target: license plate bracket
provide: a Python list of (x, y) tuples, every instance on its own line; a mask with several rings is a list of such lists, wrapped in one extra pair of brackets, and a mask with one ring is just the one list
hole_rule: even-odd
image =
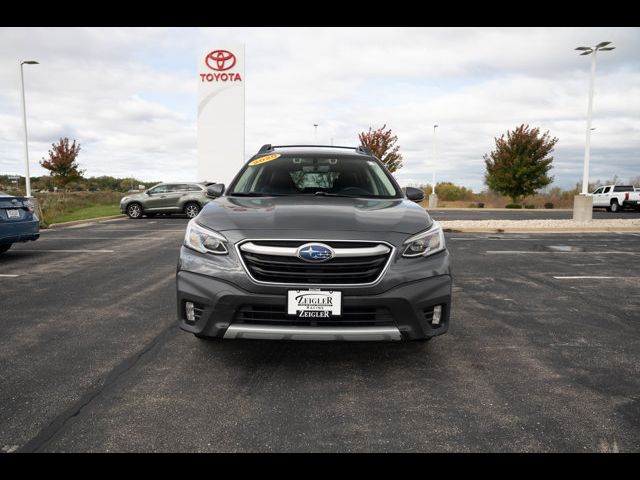
[(302, 289), (298, 290), (289, 290), (287, 301), (287, 314), (296, 316), (302, 318), (327, 318), (341, 315), (341, 308), (342, 292), (333, 290), (307, 289)]

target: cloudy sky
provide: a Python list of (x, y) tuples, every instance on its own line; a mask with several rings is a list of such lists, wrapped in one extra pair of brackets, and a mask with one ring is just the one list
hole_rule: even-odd
[(38, 163), (53, 142), (62, 136), (78, 139), (83, 149), (78, 159), (88, 175), (134, 176), (146, 180), (187, 180), (196, 178), (197, 55), (201, 49), (244, 44), (246, 49), (246, 152), (249, 157), (263, 144), (314, 143), (314, 123), (318, 123), (318, 143), (356, 146), (358, 132), (387, 123), (398, 136), (406, 166), (396, 175), (403, 185), (429, 181), (434, 163), (431, 153), (433, 124), (438, 124), (437, 178), (482, 190), (484, 167), (482, 156), (493, 147), (493, 138), (524, 122), (558, 136), (553, 171), (557, 185), (568, 188), (581, 179), (590, 60), (572, 51), (577, 46), (612, 41), (617, 49), (599, 55), (593, 121), (591, 179), (607, 179), (615, 175), (624, 180), (640, 175), (640, 28), (388, 28), (93, 28), (0, 28), (0, 173), (24, 174), (18, 61), (34, 58), (42, 64), (25, 67), (32, 176), (45, 173)]

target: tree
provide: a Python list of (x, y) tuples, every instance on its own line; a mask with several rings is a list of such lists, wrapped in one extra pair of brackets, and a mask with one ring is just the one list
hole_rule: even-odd
[(402, 156), (399, 152), (400, 147), (396, 145), (398, 137), (393, 134), (391, 129), (385, 130), (386, 124), (380, 128), (373, 131), (370, 126), (368, 132), (360, 132), (359, 138), (362, 145), (367, 147), (372, 151), (373, 155), (380, 159), (384, 163), (388, 170), (392, 173), (398, 170), (403, 166), (402, 161)]
[(539, 189), (543, 188), (552, 183), (553, 178), (547, 174), (552, 167), (553, 156), (549, 156), (558, 140), (557, 138), (550, 138), (548, 131), (541, 136), (538, 128), (531, 129), (528, 125), (523, 124), (512, 131), (507, 132), (507, 138), (503, 135), (499, 138), (495, 138), (495, 150), (483, 156), (486, 165), (485, 182), (490, 189), (501, 194), (511, 197), (513, 203), (517, 203), (519, 199), (533, 194)]
[(48, 151), (49, 158), (47, 161), (43, 157), (40, 165), (51, 172), (51, 176), (55, 178), (60, 185), (64, 186), (70, 182), (82, 179), (83, 170), (79, 170), (79, 165), (76, 160), (81, 148), (79, 143), (77, 146), (75, 140), (69, 146), (69, 139), (65, 137), (60, 139), (57, 143), (52, 143), (52, 149)]

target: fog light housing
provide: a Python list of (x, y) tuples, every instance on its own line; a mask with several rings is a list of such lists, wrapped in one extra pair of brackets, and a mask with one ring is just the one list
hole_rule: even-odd
[(193, 302), (185, 302), (185, 307), (186, 317), (187, 321), (194, 322), (195, 322), (196, 318), (195, 317), (195, 307)]
[(433, 310), (432, 323), (434, 325), (439, 325), (440, 323), (442, 312), (442, 306), (440, 305), (436, 305)]

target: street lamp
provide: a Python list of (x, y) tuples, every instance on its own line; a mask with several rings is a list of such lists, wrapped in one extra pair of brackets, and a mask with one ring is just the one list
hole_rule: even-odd
[(25, 94), (24, 83), (24, 79), (23, 64), (32, 65), (39, 64), (39, 62), (32, 60), (22, 61), (20, 64), (20, 78), (21, 82), (22, 104), (24, 135), (25, 164), (26, 166), (26, 196), (31, 198), (30, 173), (29, 167), (28, 144), (28, 135), (27, 130), (26, 109)]
[(315, 133), (315, 140), (317, 144), (317, 130), (318, 124), (312, 124), (314, 125)]
[(432, 194), (435, 194), (435, 178), (436, 160), (435, 158), (436, 148), (435, 144), (436, 140), (435, 134), (436, 132), (436, 128), (440, 125), (433, 125), (433, 129), (432, 150), (433, 172), (432, 173)]
[[(592, 57), (587, 118), (585, 153), (583, 171), (582, 191), (581, 195), (586, 198), (588, 191), (589, 170), (590, 156), (590, 144), (592, 112), (597, 54), (598, 51), (609, 51), (616, 48), (608, 45), (612, 42), (602, 42), (593, 47), (580, 46), (574, 50), (579, 51), (581, 56), (591, 55)], [(576, 212), (576, 205), (574, 201), (574, 220), (589, 221), (592, 217), (592, 199), (586, 200), (578, 200), (577, 196), (575, 202), (580, 202), (583, 212), (580, 213)]]
[(432, 177), (432, 192), (429, 198), (429, 209), (433, 209), (437, 208), (438, 204), (438, 198), (436, 192), (435, 194), (436, 177), (435, 173), (436, 169), (436, 129), (440, 125), (433, 125), (432, 150), (432, 160), (433, 164)]

